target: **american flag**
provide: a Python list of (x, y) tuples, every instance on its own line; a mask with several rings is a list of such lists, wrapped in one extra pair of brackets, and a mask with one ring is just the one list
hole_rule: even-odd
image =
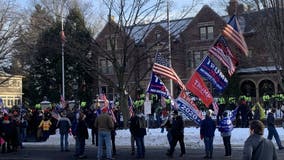
[(181, 88), (181, 89), (186, 90), (186, 88), (182, 81), (181, 80), (177, 75), (173, 68), (171, 67), (167, 59), (165, 59), (159, 52), (156, 54), (155, 61), (155, 62), (153, 66), (153, 72), (160, 75), (167, 77), (173, 80), (177, 83), (178, 83)]
[(66, 42), (66, 37), (64, 31), (61, 31), (60, 34), (61, 42), (64, 43)]
[(60, 99), (60, 103), (63, 109), (64, 107), (65, 109), (66, 103), (66, 102), (63, 96), (61, 95)]
[(214, 114), (217, 115), (218, 115), (219, 109), (218, 104), (214, 101), (212, 104), (214, 110)]
[(128, 98), (128, 103), (129, 113), (130, 117), (133, 117), (134, 115), (133, 106), (133, 102), (131, 96), (130, 98), (130, 94)]
[(227, 67), (229, 75), (231, 76), (235, 71), (236, 67), (237, 62), (238, 63), (236, 58), (232, 53), (224, 37), (222, 36), (220, 36), (214, 45), (209, 49), (209, 53), (210, 53), (216, 57), (223, 65)]
[(248, 48), (244, 38), (241, 32), (239, 23), (238, 22), (237, 17), (234, 15), (233, 15), (225, 27), (222, 32), (223, 34), (224, 35), (234, 42), (243, 53), (247, 56), (248, 56)]
[(109, 106), (109, 101), (106, 96), (105, 94), (100, 94), (100, 100), (101, 98), (104, 102), (104, 106), (100, 109), (103, 110), (105, 108), (109, 109), (108, 110), (109, 115), (110, 113), (112, 120), (113, 118), (114, 123), (118, 122), (117, 121), (113, 111), (110, 105)]
[(105, 94), (100, 94), (100, 99), (104, 101), (104, 105), (103, 108), (106, 107), (108, 108), (109, 106), (109, 102)]

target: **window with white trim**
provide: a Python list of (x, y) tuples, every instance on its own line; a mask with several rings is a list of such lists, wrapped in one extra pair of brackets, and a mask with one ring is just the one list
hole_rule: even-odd
[(200, 40), (212, 40), (214, 37), (214, 31), (213, 26), (203, 26), (199, 28), (200, 38)]

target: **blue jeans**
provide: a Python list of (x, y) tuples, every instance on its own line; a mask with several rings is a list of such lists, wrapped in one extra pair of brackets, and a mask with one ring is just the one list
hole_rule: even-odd
[(273, 135), (279, 148), (283, 147), (281, 143), (281, 141), (279, 137), (279, 135), (275, 127), (273, 126), (269, 126), (267, 127), (268, 129), (268, 135), (267, 139), (272, 140), (273, 137)]
[(105, 141), (106, 149), (106, 158), (112, 158), (111, 145), (111, 132), (109, 131), (99, 131), (98, 134), (98, 149), (97, 158), (100, 159), (102, 158), (103, 152), (103, 148), (102, 148)]
[(68, 133), (64, 134), (60, 134), (60, 139), (61, 151), (68, 150)]
[(213, 152), (213, 141), (214, 137), (204, 137), (205, 151), (208, 152)]
[(144, 140), (144, 136), (140, 137), (135, 136), (135, 138), (137, 149), (137, 156), (136, 154), (137, 158), (144, 158), (145, 156), (145, 149)]

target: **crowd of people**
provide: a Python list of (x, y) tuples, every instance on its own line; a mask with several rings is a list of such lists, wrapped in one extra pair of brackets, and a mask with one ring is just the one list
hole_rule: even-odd
[[(93, 145), (98, 146), (97, 155), (98, 159), (106, 158), (113, 159), (113, 155), (116, 155), (115, 137), (117, 129), (122, 127), (123, 122), (119, 105), (113, 105), (113, 107), (105, 107), (94, 104), (88, 107), (77, 104), (72, 108), (67, 105), (63, 108), (52, 107), (44, 110), (40, 108), (35, 108), (31, 109), (15, 107), (8, 110), (2, 110), (0, 114), (0, 133), (2, 153), (15, 152), (19, 149), (24, 148), (23, 142), (32, 140), (39, 141), (46, 141), (50, 134), (56, 134), (56, 129), (59, 129), (60, 139), (60, 148), (62, 152), (70, 152), (68, 140), (69, 135), (75, 137), (75, 151), (74, 156), (77, 158), (86, 158), (85, 151), (85, 140), (90, 137)], [(249, 127), (251, 131), (251, 135), (244, 144), (244, 159), (250, 159), (257, 153), (262, 151), (265, 147), (269, 147), (273, 152), (273, 157), (277, 156), (274, 145), (269, 142), (274, 137), (277, 143), (279, 150), (283, 149), (279, 136), (275, 127), (275, 118), (276, 108), (272, 107), (267, 114), (260, 103), (251, 104), (242, 99), (235, 107), (233, 111), (228, 111), (225, 106), (220, 105), (220, 109), (218, 115), (214, 115), (212, 110), (210, 109), (205, 112), (205, 118), (201, 121), (200, 128), (200, 138), (204, 141), (205, 151), (204, 159), (213, 159), (213, 143), (216, 129), (220, 131), (223, 140), (225, 152), (224, 157), (232, 157), (232, 149), (230, 140), (234, 127)], [(179, 156), (183, 157), (186, 153), (184, 141), (184, 127), (186, 127), (184, 116), (176, 110), (170, 110), (166, 107), (162, 107), (158, 106), (153, 112), (152, 116), (160, 115), (159, 118), (154, 118), (150, 126), (147, 125), (143, 111), (143, 107), (134, 108), (134, 112), (128, 121), (128, 127), (131, 134), (130, 142), (131, 146), (131, 154), (138, 159), (145, 159), (145, 150), (144, 137), (147, 134), (146, 127), (160, 127), (162, 132), (167, 131), (167, 136), (169, 147), (165, 154), (172, 158), (178, 141), (180, 146), (180, 152)], [(268, 130), (268, 139), (262, 138), (265, 120)], [(91, 135), (88, 134), (88, 128), (92, 130)], [(281, 106), (277, 109), (281, 109)]]

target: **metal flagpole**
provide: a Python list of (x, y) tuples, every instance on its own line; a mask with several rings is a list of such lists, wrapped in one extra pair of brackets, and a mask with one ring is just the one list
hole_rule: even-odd
[[(171, 68), (172, 66), (171, 57), (172, 59), (171, 52), (171, 39), (170, 35), (171, 37), (170, 33), (171, 35), (170, 28), (170, 24), (169, 9), (169, 0), (167, 0), (167, 17), (168, 33), (168, 44), (169, 60), (169, 64)], [(173, 81), (174, 80), (170, 79), (170, 93), (172, 97), (173, 95)]]
[(63, 3), (62, 3), (61, 18), (61, 43), (62, 59), (62, 95), (65, 100), (65, 74), (64, 65), (65, 67), (64, 62), (64, 45), (65, 41), (64, 43), (65, 39), (64, 31), (63, 22)]

